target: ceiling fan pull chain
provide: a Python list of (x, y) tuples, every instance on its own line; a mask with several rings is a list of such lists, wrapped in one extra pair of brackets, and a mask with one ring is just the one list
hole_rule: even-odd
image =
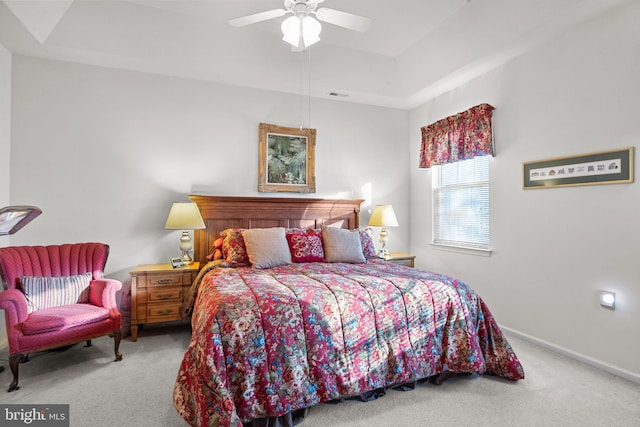
[(299, 53), (299, 63), (300, 67), (299, 76), (299, 127), (301, 131), (303, 128), (303, 52), (302, 49)]
[(311, 129), (311, 46), (307, 47), (308, 53), (308, 128)]

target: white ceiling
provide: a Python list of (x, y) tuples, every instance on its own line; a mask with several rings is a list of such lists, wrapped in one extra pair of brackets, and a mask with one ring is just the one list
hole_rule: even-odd
[(299, 94), (303, 90), (317, 97), (330, 98), (330, 91), (346, 95), (340, 100), (406, 109), (411, 109), (540, 45), (572, 27), (612, 8), (635, 0), (326, 0), (321, 6), (369, 17), (373, 23), (367, 32), (359, 33), (323, 23), (320, 42), (312, 47), (310, 52), (292, 52), (289, 45), (281, 40), (280, 18), (240, 28), (231, 27), (227, 21), (233, 18), (283, 7), (281, 0), (4, 0), (0, 4), (0, 43), (16, 54), (55, 59)]

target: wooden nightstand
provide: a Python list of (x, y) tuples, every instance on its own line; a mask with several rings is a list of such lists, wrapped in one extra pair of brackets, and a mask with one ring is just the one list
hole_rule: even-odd
[(410, 254), (404, 253), (391, 252), (389, 256), (382, 259), (395, 264), (408, 266), (409, 267), (414, 267), (415, 256)]
[(130, 272), (131, 278), (131, 331), (132, 341), (137, 341), (138, 325), (167, 322), (167, 321), (182, 320), (180, 314), (180, 308), (187, 297), (191, 286), (199, 271), (199, 262), (194, 262), (188, 266), (176, 268), (172, 268), (171, 264), (154, 264), (140, 265)]

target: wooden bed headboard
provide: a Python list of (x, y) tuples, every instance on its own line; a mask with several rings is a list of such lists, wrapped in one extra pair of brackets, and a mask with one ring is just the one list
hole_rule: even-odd
[(360, 199), (349, 200), (302, 198), (250, 197), (220, 196), (208, 196), (192, 195), (188, 197), (197, 204), (207, 229), (194, 230), (194, 261), (199, 261), (203, 266), (207, 261), (206, 256), (213, 252), (214, 242), (219, 236), (220, 232), (229, 228), (261, 228), (274, 227), (297, 228), (320, 228), (324, 225), (338, 226), (342, 228), (355, 229), (359, 227), (360, 206), (364, 200)]

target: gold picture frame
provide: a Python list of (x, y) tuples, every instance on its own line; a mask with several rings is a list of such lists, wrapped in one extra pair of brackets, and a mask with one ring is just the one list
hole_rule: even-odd
[(307, 128), (300, 129), (260, 123), (259, 128), (259, 151), (258, 192), (282, 192), (315, 193), (316, 189), (315, 174), (315, 150), (316, 130)]
[(630, 183), (634, 182), (633, 146), (623, 149), (595, 152), (572, 156), (525, 162), (522, 163), (523, 189), (537, 189), (574, 186), (611, 184)]

